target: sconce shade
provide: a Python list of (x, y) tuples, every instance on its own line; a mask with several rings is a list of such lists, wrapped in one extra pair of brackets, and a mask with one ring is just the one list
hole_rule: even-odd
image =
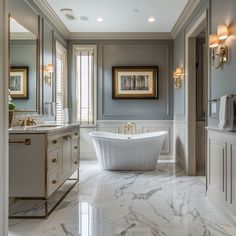
[(217, 34), (213, 34), (209, 35), (209, 47), (212, 48), (218, 47), (219, 43), (218, 39)]
[(179, 88), (182, 87), (182, 83), (184, 72), (183, 68), (175, 68), (177, 69), (173, 72), (174, 84), (175, 88)]
[(182, 76), (183, 72), (183, 69), (179, 68), (176, 68), (175, 74), (177, 75), (175, 76)]
[(228, 32), (227, 25), (218, 25), (217, 34), (218, 39), (221, 40), (226, 40), (228, 37)]
[(50, 73), (54, 72), (54, 68), (52, 64), (48, 64), (47, 67), (47, 72)]

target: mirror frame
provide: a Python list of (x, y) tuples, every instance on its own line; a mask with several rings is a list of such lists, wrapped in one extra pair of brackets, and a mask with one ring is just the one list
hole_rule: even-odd
[[(34, 109), (15, 109), (14, 112), (21, 113), (35, 113), (40, 114), (40, 79), (41, 75), (40, 68), (40, 15), (38, 15), (38, 33), (36, 41), (36, 108)], [(11, 19), (11, 15), (9, 13), (8, 18), (8, 47), (9, 59), (8, 63), (9, 67), (8, 80), (8, 83), (10, 78), (11, 62), (11, 47), (10, 49), (11, 43), (11, 36), (10, 38), (11, 30), (10, 23)]]

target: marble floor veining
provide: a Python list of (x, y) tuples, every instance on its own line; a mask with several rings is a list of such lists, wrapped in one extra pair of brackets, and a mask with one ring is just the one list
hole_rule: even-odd
[(80, 181), (47, 220), (10, 220), (9, 236), (122, 236), (211, 236), (209, 235), (219, 236), (223, 235), (230, 236), (236, 235), (236, 225), (227, 218), (207, 199), (205, 191), (205, 185), (203, 181), (197, 177), (189, 177), (184, 175), (183, 171), (174, 164), (170, 163), (159, 163), (155, 171), (119, 171), (113, 172), (100, 170), (97, 162), (85, 162), (81, 164), (80, 177)]

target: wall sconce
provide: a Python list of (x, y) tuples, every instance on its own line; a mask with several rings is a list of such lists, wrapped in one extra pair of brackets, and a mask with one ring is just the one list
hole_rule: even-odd
[(48, 64), (48, 65), (44, 67), (44, 79), (45, 83), (49, 85), (50, 87), (52, 83), (53, 74), (54, 70), (54, 68), (52, 64)]
[(180, 88), (182, 87), (182, 83), (184, 74), (184, 72), (183, 68), (176, 68), (176, 69), (173, 74), (174, 82), (175, 89), (176, 88)]
[(223, 66), (228, 60), (228, 46), (225, 45), (226, 40), (228, 37), (228, 29), (226, 25), (219, 25), (217, 30), (217, 34), (215, 33), (210, 35), (209, 38), (209, 49), (210, 47), (212, 52), (211, 59), (212, 68), (217, 69), (221, 67), (223, 70)]

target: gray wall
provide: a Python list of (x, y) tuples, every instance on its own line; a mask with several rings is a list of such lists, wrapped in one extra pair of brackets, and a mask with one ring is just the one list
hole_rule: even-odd
[[(174, 41), (174, 68), (178, 66), (184, 67), (185, 53), (185, 33), (202, 13), (206, 9), (208, 9), (209, 17), (209, 34), (217, 31), (217, 26), (220, 24), (225, 24), (233, 26), (230, 28), (232, 36), (227, 40), (227, 43), (230, 47), (230, 60), (228, 64), (224, 66), (223, 70), (220, 69), (216, 70), (209, 67), (209, 89), (208, 98), (211, 99), (218, 98), (226, 94), (236, 94), (235, 67), (236, 69), (236, 40), (235, 36), (236, 32), (236, 0), (228, 0), (224, 1), (220, 0), (202, 0), (197, 8), (188, 21), (178, 34)], [(184, 102), (185, 90), (183, 86), (181, 89), (174, 89), (174, 114), (176, 120), (185, 120), (185, 104)], [(208, 113), (208, 126), (218, 126), (218, 117), (214, 115), (211, 116), (210, 111)]]
[[(230, 48), (229, 55), (230, 53), (230, 60), (228, 64), (224, 66), (223, 70), (219, 69), (217, 70), (211, 69), (211, 74), (210, 85), (211, 83), (210, 91), (210, 95), (212, 99), (220, 97), (227, 94), (236, 94), (236, 36), (235, 38), (236, 32), (236, 0), (224, 0), (226, 1), (218, 0), (211, 0), (211, 33), (217, 32), (217, 26), (220, 24), (224, 24), (231, 25), (231, 36), (227, 39), (227, 44)], [(209, 120), (209, 126), (218, 126), (218, 117), (214, 117), (214, 115), (210, 115)]]
[[(172, 76), (171, 78), (173, 67), (173, 44), (172, 40), (157, 41), (145, 40), (147, 41), (119, 40), (107, 41), (103, 40), (95, 41), (85, 41), (69, 41), (69, 79), (71, 83), (73, 79), (72, 60), (72, 45), (77, 44), (96, 44), (98, 47), (98, 120), (105, 120), (135, 119), (148, 120), (153, 120), (157, 119), (164, 120), (173, 120), (173, 91)], [(159, 99), (125, 100), (112, 100), (112, 66), (119, 66), (124, 66), (133, 65), (137, 66), (148, 65), (155, 65), (159, 67)], [(70, 96), (69, 103), (71, 108), (73, 100)], [(70, 83), (70, 88), (73, 86)]]
[(29, 68), (28, 85), (29, 98), (27, 99), (13, 99), (14, 104), (16, 105), (17, 109), (23, 109), (32, 110), (36, 109), (36, 47), (36, 41), (32, 40), (11, 40), (10, 55), (11, 53), (11, 66), (28, 66)]
[[(191, 16), (187, 21), (183, 27), (179, 32), (177, 36), (174, 41), (174, 68), (179, 67), (185, 68), (185, 35), (189, 28), (193, 27), (192, 26), (203, 12), (207, 9), (209, 8), (209, 1), (207, 0), (201, 0), (199, 4)], [(174, 89), (174, 115), (176, 120), (180, 121), (184, 121), (186, 117), (185, 116), (185, 93), (184, 82), (183, 85), (180, 89)]]

